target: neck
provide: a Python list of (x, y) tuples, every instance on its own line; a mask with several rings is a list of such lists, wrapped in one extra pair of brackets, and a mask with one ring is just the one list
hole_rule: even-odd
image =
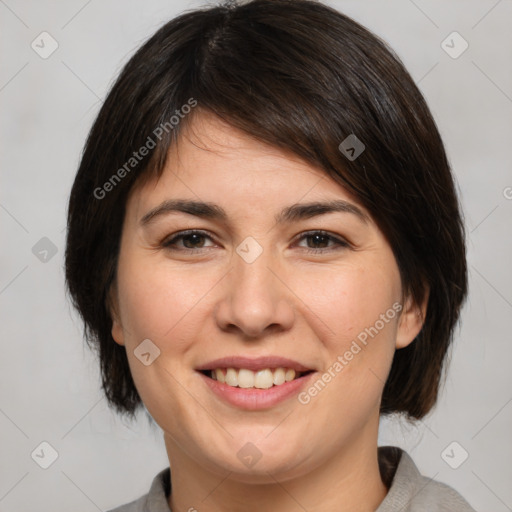
[[(172, 512), (217, 512), (229, 510), (231, 512), (253, 512), (270, 509), (286, 512), (374, 512), (387, 494), (387, 489), (381, 479), (378, 463), (377, 432), (377, 428), (353, 440), (327, 460), (317, 467), (305, 470), (290, 478), (280, 479), (280, 474), (268, 472), (269, 477), (266, 483), (249, 483), (238, 480), (233, 472), (214, 472), (206, 469), (190, 457), (170, 440), (169, 436), (164, 436), (169, 457), (172, 462), (171, 474), (172, 478), (172, 493), (168, 501)], [(373, 442), (368, 444), (369, 433)]]

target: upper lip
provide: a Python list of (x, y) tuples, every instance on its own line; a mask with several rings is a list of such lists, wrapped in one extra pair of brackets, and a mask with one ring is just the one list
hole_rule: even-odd
[(257, 371), (264, 369), (287, 368), (300, 372), (312, 371), (312, 369), (294, 360), (288, 358), (276, 356), (265, 356), (254, 358), (239, 356), (228, 356), (210, 361), (196, 368), (196, 370), (212, 370), (220, 368), (242, 368)]

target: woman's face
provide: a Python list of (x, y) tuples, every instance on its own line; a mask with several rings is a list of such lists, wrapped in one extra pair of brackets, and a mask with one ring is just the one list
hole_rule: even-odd
[[(200, 114), (183, 134), (177, 147), (172, 148), (162, 177), (134, 190), (128, 201), (121, 243), (114, 303), (117, 312), (112, 331), (115, 341), (125, 346), (134, 382), (147, 409), (163, 430), (170, 457), (182, 457), (220, 474), (229, 471), (240, 481), (267, 481), (269, 473), (282, 480), (306, 473), (342, 454), (346, 457), (376, 443), (380, 400), (396, 346), (406, 346), (421, 328), (413, 307), (403, 303), (399, 272), (391, 248), (365, 209), (346, 191), (322, 171), (281, 150), (259, 143), (214, 117)], [(310, 207), (315, 202), (329, 207)]]

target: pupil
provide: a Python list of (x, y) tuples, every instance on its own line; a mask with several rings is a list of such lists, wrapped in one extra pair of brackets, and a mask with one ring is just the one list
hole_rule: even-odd
[[(318, 245), (320, 245), (322, 247), (326, 247), (327, 245), (328, 238), (324, 235), (318, 234), (314, 234), (316, 235), (310, 235), (310, 238), (313, 239), (313, 244), (317, 246)], [(323, 241), (324, 243), (321, 242)]]
[(200, 243), (203, 238), (203, 235), (199, 234), (190, 234), (186, 236), (183, 240), (185, 247), (190, 248), (194, 248), (199, 243)]

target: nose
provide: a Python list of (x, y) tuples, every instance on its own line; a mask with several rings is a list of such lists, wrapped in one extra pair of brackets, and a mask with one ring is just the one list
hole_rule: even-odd
[(224, 286), (222, 290), (222, 296), (215, 310), (216, 321), (221, 330), (241, 333), (244, 338), (260, 338), (271, 333), (284, 332), (292, 327), (295, 316), (293, 304), (293, 294), (287, 286), (276, 264), (272, 260), (268, 251), (264, 250), (262, 254), (252, 263), (248, 263), (236, 253), (233, 257), (233, 266), (224, 280)]

